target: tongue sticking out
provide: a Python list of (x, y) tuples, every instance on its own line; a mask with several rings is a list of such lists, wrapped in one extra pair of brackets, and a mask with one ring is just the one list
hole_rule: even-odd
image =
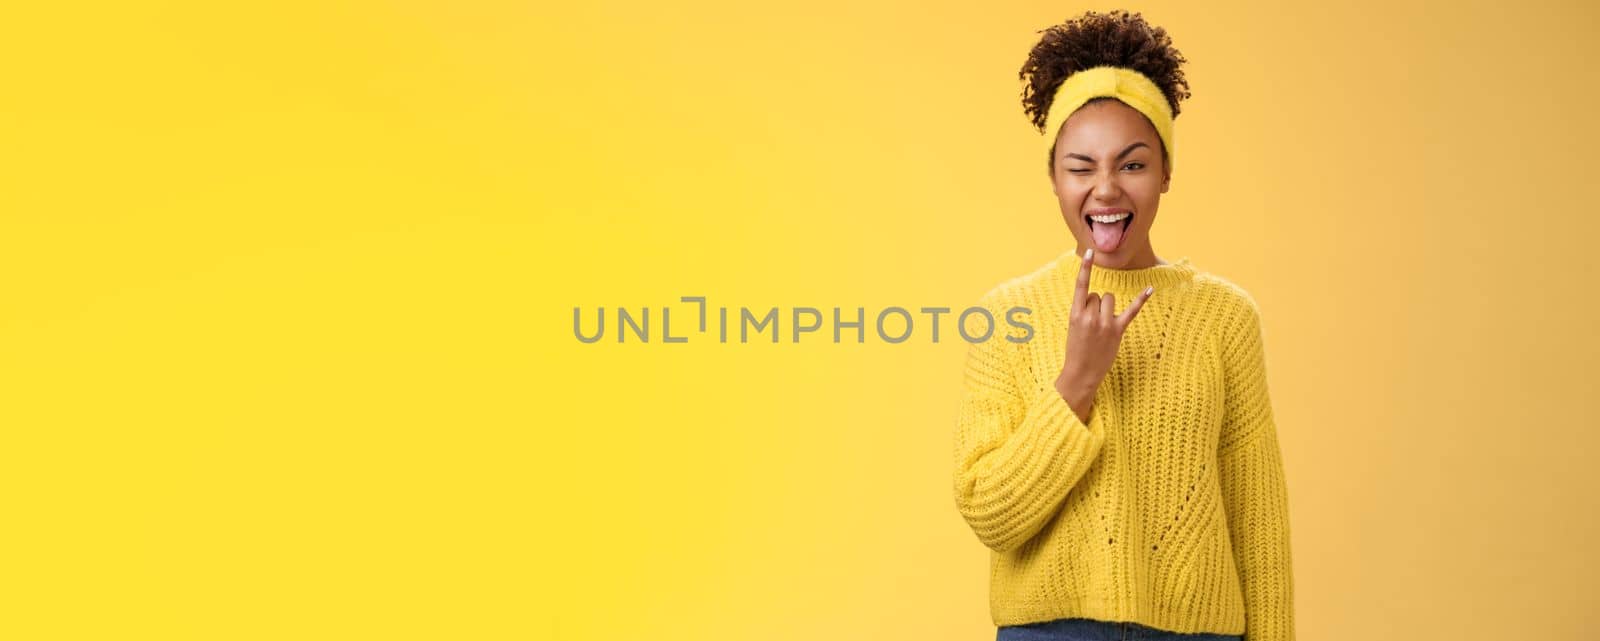
[(1120, 245), (1123, 240), (1125, 228), (1129, 223), (1129, 219), (1126, 219), (1112, 223), (1102, 223), (1095, 221), (1091, 221), (1094, 247), (1097, 252), (1106, 253), (1114, 252)]

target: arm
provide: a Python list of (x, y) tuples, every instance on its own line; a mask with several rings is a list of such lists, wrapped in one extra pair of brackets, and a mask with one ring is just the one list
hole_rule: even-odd
[(1245, 641), (1294, 641), (1293, 581), (1286, 482), (1268, 390), (1260, 316), (1253, 300), (1246, 297), (1247, 304), (1225, 331), (1223, 354), (1227, 398), (1219, 450), (1220, 479), (1236, 566), (1239, 572), (1246, 611)]
[[(1006, 340), (1005, 307), (988, 305), (997, 325), (989, 340), (969, 345), (955, 439), (954, 496), (959, 512), (986, 546), (1001, 553), (1018, 547), (1038, 533), (1059, 508), (1065, 497), (1098, 456), (1105, 436), (1096, 412), (1086, 425), (1051, 384), (1032, 385), (1033, 377), (1025, 367), (1019, 345)], [(980, 337), (983, 328), (975, 327), (969, 334)]]

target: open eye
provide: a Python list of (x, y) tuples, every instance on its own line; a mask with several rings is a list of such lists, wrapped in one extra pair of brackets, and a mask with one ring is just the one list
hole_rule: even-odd
[(1135, 168), (1144, 168), (1144, 163), (1136, 161), (1128, 163), (1125, 167), (1133, 167), (1138, 166)]

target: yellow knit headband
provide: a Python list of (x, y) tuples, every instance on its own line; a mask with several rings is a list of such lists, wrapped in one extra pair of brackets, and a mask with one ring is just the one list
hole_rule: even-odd
[(1154, 126), (1166, 150), (1168, 168), (1172, 166), (1173, 150), (1173, 118), (1170, 106), (1165, 96), (1156, 84), (1140, 72), (1125, 67), (1099, 66), (1076, 72), (1068, 76), (1057, 89), (1046, 120), (1045, 141), (1047, 148), (1053, 146), (1060, 128), (1070, 115), (1091, 99), (1098, 97), (1113, 97), (1145, 115)]

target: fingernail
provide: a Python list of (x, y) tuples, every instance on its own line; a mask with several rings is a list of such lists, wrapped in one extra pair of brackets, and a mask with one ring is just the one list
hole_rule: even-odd
[(1093, 247), (1086, 249), (1084, 259), (1092, 259), (1093, 253)]
[(1144, 293), (1148, 296), (1149, 295), (1153, 293), (1153, 286), (1148, 286)]

